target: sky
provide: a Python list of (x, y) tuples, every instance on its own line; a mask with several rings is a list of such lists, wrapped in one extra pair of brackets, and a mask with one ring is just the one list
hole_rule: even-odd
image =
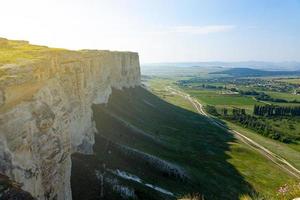
[(0, 38), (29, 40), (31, 43), (71, 49), (102, 49), (139, 52), (141, 63), (168, 62), (228, 61), (247, 61), (251, 60), (279, 62), (284, 61), (300, 61), (300, 0), (0, 0)]

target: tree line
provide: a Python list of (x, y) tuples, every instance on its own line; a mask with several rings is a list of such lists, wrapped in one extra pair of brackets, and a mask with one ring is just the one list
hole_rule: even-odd
[(254, 109), (253, 112), (255, 115), (262, 116), (300, 116), (300, 106), (291, 107), (286, 106), (268, 105), (254, 105)]
[(255, 96), (256, 99), (260, 101), (266, 101), (282, 103), (300, 103), (300, 102), (295, 99), (291, 101), (289, 101), (285, 99), (277, 98), (273, 98), (269, 95), (263, 92), (258, 92), (254, 90), (245, 91), (241, 90), (238, 92), (242, 95), (250, 95)]
[(248, 128), (266, 137), (283, 142), (284, 143), (290, 143), (294, 141), (294, 139), (287, 135), (275, 129), (270, 125), (261, 117), (257, 117), (252, 115), (246, 114), (246, 113), (245, 109), (235, 108), (231, 109), (225, 108), (219, 110), (219, 111), (213, 106), (210, 105), (205, 107), (206, 111), (211, 114), (222, 118), (226, 120), (234, 122), (239, 124), (246, 128)]

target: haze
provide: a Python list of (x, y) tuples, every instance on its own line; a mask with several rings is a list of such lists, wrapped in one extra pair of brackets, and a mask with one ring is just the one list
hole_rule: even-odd
[(132, 0), (128, 1), (116, 0), (30, 0), (23, 1), (11, 0), (1, 0), (0, 25), (1, 23), (0, 36), (12, 39), (26, 39), (32, 43), (74, 49), (82, 49), (86, 48), (97, 49), (122, 50), (139, 52), (141, 62), (217, 61), (244, 61), (248, 60), (279, 61), (300, 61), (300, 42), (299, 38), (300, 26), (300, 0), (288, 0), (284, 1), (278, 0), (269, 1), (255, 0), (246, 0), (242, 1), (234, 0), (225, 1), (221, 0), (204, 1), (196, 0), (174, 1), (160, 0)]

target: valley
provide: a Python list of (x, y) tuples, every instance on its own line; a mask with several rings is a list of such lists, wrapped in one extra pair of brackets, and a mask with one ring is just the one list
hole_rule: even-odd
[[(297, 180), (299, 177), (299, 154), (298, 135), (299, 131), (298, 127), (300, 123), (298, 117), (291, 113), (277, 116), (273, 110), (272, 116), (260, 115), (254, 114), (254, 108), (259, 106), (263, 108), (282, 109), (293, 108), (298, 109), (298, 97), (295, 91), (300, 87), (294, 81), (298, 79), (294, 77), (270, 77), (266, 76), (257, 78), (237, 78), (215, 77), (204, 71), (202, 76), (196, 77), (176, 77), (164, 76), (148, 78), (146, 81), (152, 91), (163, 99), (185, 108), (204, 115), (208, 114), (211, 119), (211, 123), (226, 129), (234, 135), (239, 140), (245, 144), (253, 147), (256, 151), (261, 153), (268, 159), (274, 162), (275, 165), (281, 166), (281, 170), (293, 175)], [(259, 131), (254, 126), (241, 121), (241, 116), (249, 117), (249, 119), (258, 118), (260, 123), (262, 122), (276, 133), (276, 137)], [(271, 98), (264, 100), (259, 99), (261, 93), (268, 94)], [(262, 87), (261, 82), (273, 83), (267, 86)], [(184, 105), (183, 100), (190, 101), (190, 106)], [(283, 138), (287, 137), (289, 139), (279, 139), (281, 133)], [(196, 106), (195, 102), (200, 102)], [(265, 199), (272, 199), (270, 197)]]
[[(47, 199), (67, 199), (82, 200), (106, 199), (110, 200), (125, 199), (145, 200), (176, 199), (226, 199), (231, 200), (252, 199), (281, 199), (279, 189), (286, 184), (293, 186), (298, 183), (300, 163), (299, 148), (298, 84), (286, 77), (230, 77), (214, 73), (219, 67), (205, 68), (190, 68), (178, 67), (174, 70), (160, 68), (159, 76), (141, 74), (138, 54), (129, 52), (115, 52), (90, 50), (74, 51), (35, 46), (23, 41), (14, 41), (2, 39), (4, 46), (1, 51), (9, 51), (10, 61), (2, 58), (4, 63), (0, 69), (1, 73), (0, 138), (0, 197), (8, 197)], [(14, 56), (23, 58), (27, 61), (13, 60)], [(29, 55), (27, 49), (36, 53)], [(13, 65), (8, 63), (17, 62)]]
[[(114, 91), (108, 105), (94, 107), (94, 116), (99, 132), (96, 136), (95, 155), (88, 160), (81, 160), (80, 156), (73, 155), (74, 168), (71, 172), (76, 174), (82, 171), (80, 167), (91, 168), (91, 177), (84, 177), (85, 181), (76, 180), (76, 185), (72, 180), (72, 191), (82, 192), (74, 194), (80, 198), (80, 194), (86, 196), (80, 188), (90, 179), (94, 179), (96, 195), (100, 193), (99, 185), (93, 174), (95, 170), (102, 170), (107, 176), (117, 180), (124, 187), (131, 188), (138, 199), (154, 199), (167, 198), (174, 199), (174, 197), (158, 192), (153, 197), (154, 191), (135, 181), (116, 176), (112, 171), (119, 170), (143, 179), (143, 182), (162, 188), (178, 197), (182, 197), (189, 194), (200, 194), (209, 199), (238, 199), (243, 195), (257, 195), (261, 193), (270, 197), (276, 197), (276, 189), (286, 183), (296, 182), (297, 178), (283, 170), (273, 162), (265, 157), (250, 146), (239, 140), (233, 135), (222, 128), (210, 123), (210, 118), (197, 114), (192, 104), (184, 98), (170, 93), (165, 93), (168, 99), (167, 101), (159, 98), (143, 88), (122, 91)], [(171, 163), (174, 169), (170, 168), (173, 173), (164, 172), (162, 167), (158, 168), (148, 161), (149, 157), (161, 160), (154, 163), (166, 162)], [(177, 169), (182, 169), (185, 175), (176, 175), (175, 171), (182, 171)], [(258, 169), (254, 171), (248, 166), (252, 166)], [(120, 194), (115, 191), (116, 199)], [(103, 186), (107, 187), (108, 183)], [(134, 133), (135, 137), (131, 137)]]
[(300, 0), (240, 0), (174, 0), (170, 1), (162, 0), (63, 0), (59, 1), (47, 0), (2, 0), (1, 4), (0, 23), (0, 200), (300, 200), (300, 29)]

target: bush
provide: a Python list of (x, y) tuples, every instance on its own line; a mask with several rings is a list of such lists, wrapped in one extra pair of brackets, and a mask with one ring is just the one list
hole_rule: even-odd
[(178, 199), (179, 200), (205, 200), (204, 196), (200, 194), (187, 194), (189, 195), (184, 195), (184, 196)]
[(283, 200), (291, 200), (297, 198), (299, 198), (300, 196), (300, 183), (296, 184), (286, 184), (280, 187), (277, 192), (278, 199)]
[(215, 106), (208, 105), (204, 107), (206, 111), (210, 114), (215, 116), (219, 116), (219, 112), (218, 114), (216, 107), (215, 109)]

